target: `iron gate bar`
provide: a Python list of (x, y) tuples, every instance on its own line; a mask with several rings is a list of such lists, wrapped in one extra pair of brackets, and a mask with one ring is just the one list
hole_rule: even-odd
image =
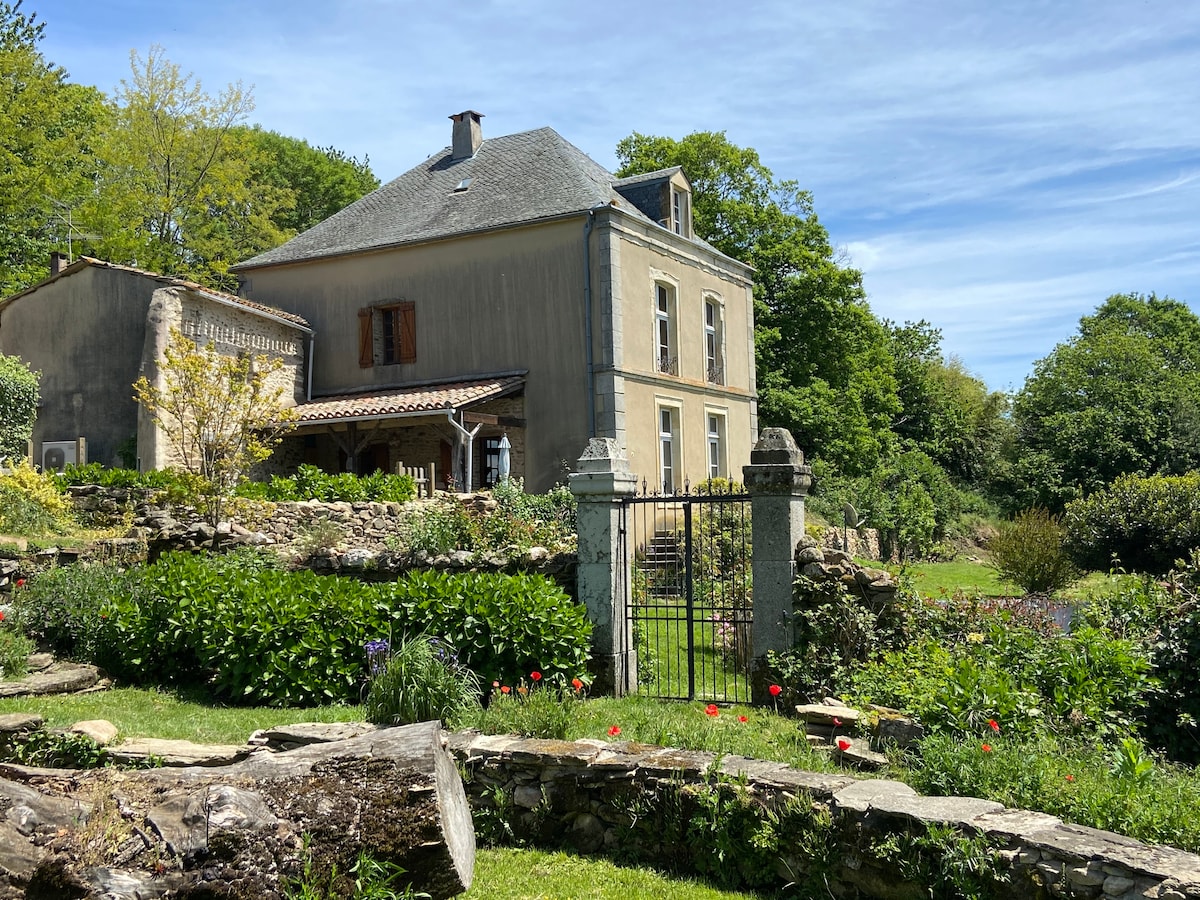
[[(626, 613), (634, 627), (642, 683), (649, 677), (650, 684), (625, 685), (628, 690), (642, 689), (666, 699), (694, 700), (698, 697), (715, 702), (749, 701), (750, 692), (747, 668), (751, 651), (750, 507), (748, 493), (647, 494), (623, 500), (619, 521), (621, 571), (630, 572), (635, 582), (622, 582), (620, 589)], [(696, 578), (702, 578), (700, 593), (696, 590)]]

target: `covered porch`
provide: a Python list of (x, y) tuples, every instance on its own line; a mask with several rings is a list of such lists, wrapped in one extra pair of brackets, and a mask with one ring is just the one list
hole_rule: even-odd
[(275, 462), (288, 472), (307, 462), (331, 473), (348, 472), (367, 475), (377, 470), (392, 473), (433, 465), (435, 489), (465, 491), (489, 487), (500, 479), (502, 448), (507, 450), (510, 476), (524, 477), (525, 448), (524, 371), (491, 377), (403, 386), (315, 398), (297, 407), (297, 426), (275, 453)]

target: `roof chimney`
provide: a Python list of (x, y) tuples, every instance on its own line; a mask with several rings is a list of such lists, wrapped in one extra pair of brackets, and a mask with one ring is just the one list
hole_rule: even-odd
[(68, 257), (60, 252), (55, 251), (50, 254), (50, 277), (58, 275), (69, 262)]
[(452, 135), (452, 159), (456, 161), (473, 157), (478, 150), (482, 142), (481, 118), (483, 114), (470, 110), (450, 116), (454, 123)]

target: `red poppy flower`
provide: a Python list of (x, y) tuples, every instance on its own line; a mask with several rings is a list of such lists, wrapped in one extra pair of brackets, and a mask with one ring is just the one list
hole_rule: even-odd
[(576, 693), (578, 693), (584, 687), (583, 683), (578, 677), (573, 678), (571, 683)]
[(769, 688), (769, 692), (772, 697), (778, 697), (783, 689), (777, 684), (772, 684)]
[(1076, 777), (1071, 774), (1068, 774), (1064, 776), (1066, 781), (1070, 782), (1074, 782)]
[(996, 720), (991, 719), (988, 721), (988, 725), (995, 733), (999, 733), (1000, 727)]
[(608, 729), (608, 735), (613, 737), (618, 736), (621, 732), (620, 726), (614, 725)]
[(24, 587), (26, 581), (24, 578), (20, 578), (15, 582), (15, 586), (19, 588)]
[(510, 686), (505, 685), (500, 688), (502, 694), (509, 694), (511, 691)]
[(492, 686), (494, 688), (499, 688), (501, 684), (497, 681), (493, 681)]
[(852, 745), (850, 740), (843, 738), (839, 738), (837, 741), (837, 746), (839, 751), (844, 752), (850, 749)]
[(535, 682), (540, 681), (542, 677), (541, 673), (538, 671), (534, 671), (530, 673), (530, 679)]
[(717, 717), (719, 714), (719, 708), (714, 704), (708, 704), (705, 709), (705, 713), (710, 717)]
[(990, 744), (985, 743), (981, 745), (982, 752), (987, 753), (992, 752), (992, 748)]
[(2, 612), (0, 612), (0, 621), (1, 623), (4, 619), (4, 613)]
[(741, 723), (745, 723), (749, 720), (748, 719), (745, 715), (739, 715), (737, 720)]

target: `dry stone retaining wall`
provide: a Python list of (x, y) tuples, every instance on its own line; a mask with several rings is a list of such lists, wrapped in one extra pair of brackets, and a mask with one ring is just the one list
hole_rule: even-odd
[[(875, 840), (930, 825), (951, 825), (967, 834), (982, 834), (996, 845), (1005, 880), (996, 895), (1020, 898), (1077, 897), (1098, 900), (1200, 900), (1200, 856), (1166, 847), (1149, 845), (1113, 833), (1067, 824), (1048, 814), (1008, 809), (991, 801), (960, 797), (923, 797), (903, 783), (800, 771), (786, 765), (731, 756), (589, 740), (571, 742), (464, 733), (451, 736), (451, 749), (467, 773), (467, 793), (478, 820), (496, 807), (497, 798), (510, 805), (509, 822), (517, 836), (535, 842), (570, 845), (584, 852), (625, 852), (639, 798), (666, 802), (682, 788), (711, 783), (716, 775), (743, 785), (763, 810), (800, 798), (827, 815), (840, 842), (827, 873), (834, 895), (894, 898), (929, 897), (928, 887), (900, 880), (894, 865), (878, 860), (867, 850)], [(812, 862), (799, 852), (779, 866), (780, 881), (791, 880)]]

